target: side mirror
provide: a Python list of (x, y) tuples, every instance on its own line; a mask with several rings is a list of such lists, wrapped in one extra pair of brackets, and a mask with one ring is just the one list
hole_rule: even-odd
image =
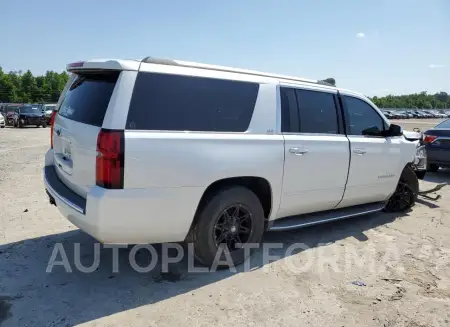
[(401, 126), (395, 124), (391, 124), (388, 129), (386, 135), (388, 137), (394, 137), (403, 135), (403, 130)]

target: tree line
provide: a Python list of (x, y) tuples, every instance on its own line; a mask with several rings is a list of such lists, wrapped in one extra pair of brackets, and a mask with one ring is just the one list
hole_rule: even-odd
[(429, 94), (425, 91), (413, 94), (403, 95), (393, 96), (395, 95), (388, 95), (383, 97), (379, 97), (375, 96), (370, 99), (380, 108), (407, 108), (430, 109), (450, 109), (450, 96), (445, 92), (441, 92), (433, 94)]
[(29, 69), (24, 73), (21, 71), (12, 71), (8, 73), (3, 72), (2, 68), (0, 66), (0, 102), (7, 103), (54, 103), (58, 101), (60, 93), (61, 93), (69, 77), (69, 75), (65, 72), (59, 73), (52, 71), (48, 71), (44, 74), (46, 75), (34, 76)]

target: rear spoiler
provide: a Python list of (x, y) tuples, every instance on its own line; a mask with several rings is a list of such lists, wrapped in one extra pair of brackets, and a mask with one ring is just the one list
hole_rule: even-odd
[(126, 60), (104, 59), (96, 59), (98, 60), (81, 61), (70, 63), (66, 66), (67, 71), (70, 72), (80, 71), (87, 70), (122, 70), (135, 71), (139, 70), (140, 61), (132, 60)]

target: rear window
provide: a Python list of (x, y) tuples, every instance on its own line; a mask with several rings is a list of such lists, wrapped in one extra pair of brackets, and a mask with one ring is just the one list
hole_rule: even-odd
[(135, 85), (128, 115), (126, 127), (132, 130), (161, 130), (194, 131), (243, 132), (247, 130), (252, 116), (260, 84), (237, 81), (185, 76), (148, 73), (139, 73)]
[(120, 72), (96, 72), (82, 73), (78, 74), (65, 94), (59, 110), (60, 115), (72, 120), (82, 123), (101, 127), (109, 102)]
[(450, 128), (450, 119), (448, 119), (435, 126), (435, 128)]

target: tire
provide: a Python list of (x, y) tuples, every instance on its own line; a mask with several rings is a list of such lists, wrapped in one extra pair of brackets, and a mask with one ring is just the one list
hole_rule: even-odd
[[(208, 267), (212, 266), (219, 248), (216, 243), (223, 244), (228, 250), (231, 246), (229, 253), (235, 267), (244, 262), (250, 254), (250, 251), (245, 252), (243, 248), (238, 248), (232, 243), (238, 241), (228, 240), (233, 237), (240, 239), (241, 243), (260, 243), (264, 229), (264, 221), (265, 221), (263, 208), (257, 196), (250, 190), (244, 187), (237, 186), (223, 189), (210, 198), (208, 202), (198, 211), (196, 218), (196, 222), (191, 232), (191, 239), (194, 245), (194, 254), (197, 260), (202, 264)], [(232, 216), (239, 207), (238, 214), (240, 223), (230, 223), (233, 219), (228, 217)], [(218, 265), (217, 268), (225, 268), (230, 267), (227, 265)], [(224, 233), (228, 235), (228, 239), (222, 241)], [(221, 229), (219, 225), (228, 225)], [(222, 252), (221, 260), (225, 260)], [(235, 226), (236, 231), (232, 231), (233, 226)]]
[(390, 212), (402, 212), (410, 209), (416, 202), (419, 190), (419, 184), (418, 179), (414, 171), (410, 166), (406, 166), (403, 170), (402, 174), (397, 185), (396, 189), (388, 201), (386, 205), (384, 210)]
[(47, 123), (43, 123), (42, 126), (44, 128), (48, 127), (47, 126)]
[(415, 171), (415, 173), (418, 179), (423, 180), (426, 174), (426, 170), (421, 170), (419, 171)]
[(0, 128), (5, 128), (5, 126), (1, 126)]
[(427, 171), (430, 172), (437, 172), (439, 168), (439, 166), (435, 164), (428, 164), (427, 167)]

